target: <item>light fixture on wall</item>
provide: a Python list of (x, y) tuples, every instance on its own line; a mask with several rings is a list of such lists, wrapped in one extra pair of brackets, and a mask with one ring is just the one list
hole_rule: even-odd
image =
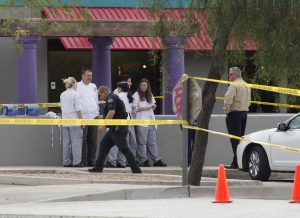
[(145, 69), (148, 67), (144, 64), (143, 66), (142, 64), (142, 68)]
[(122, 73), (121, 67), (119, 65), (118, 67), (118, 75), (120, 76)]

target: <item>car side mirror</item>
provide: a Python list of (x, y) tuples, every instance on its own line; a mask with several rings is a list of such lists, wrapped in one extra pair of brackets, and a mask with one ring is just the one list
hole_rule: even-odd
[(287, 129), (287, 127), (285, 123), (278, 123), (277, 126), (277, 130), (284, 131), (288, 130)]

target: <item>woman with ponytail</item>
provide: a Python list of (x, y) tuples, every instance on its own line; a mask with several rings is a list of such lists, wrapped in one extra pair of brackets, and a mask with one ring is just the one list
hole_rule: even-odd
[[(68, 167), (81, 167), (82, 149), (82, 136), (83, 132), (81, 126), (71, 125), (63, 125), (62, 129), (63, 135), (63, 166)], [(80, 100), (79, 95), (76, 91), (77, 87), (77, 83), (74, 77), (70, 77), (66, 79), (63, 79), (66, 89), (60, 96), (60, 100), (62, 115), (62, 119), (82, 119)]]

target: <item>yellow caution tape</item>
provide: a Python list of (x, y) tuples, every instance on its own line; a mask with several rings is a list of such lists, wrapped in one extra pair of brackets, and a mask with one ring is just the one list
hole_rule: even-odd
[[(41, 108), (53, 108), (60, 107), (60, 103), (59, 102), (56, 102), (52, 103), (32, 103), (38, 105), (40, 109)], [(20, 108), (24, 108), (24, 104), (14, 104), (12, 105), (17, 105), (19, 109)], [(162, 99), (165, 97), (163, 96), (156, 96), (153, 98)], [(99, 101), (98, 103), (100, 104), (104, 104), (106, 102), (104, 101)], [(3, 106), (3, 104), (0, 104), (0, 108), (4, 107)]]
[(192, 78), (186, 74), (184, 74), (181, 78), (181, 82), (184, 82), (190, 78)]
[(60, 107), (60, 103), (38, 103), (38, 106), (41, 108), (47, 108)]
[(250, 142), (252, 142), (287, 151), (300, 153), (300, 149), (293, 148), (285, 146), (278, 145), (255, 141), (229, 134), (218, 132), (197, 127), (193, 126), (189, 126), (187, 121), (181, 120), (137, 120), (115, 119), (58, 119), (28, 118), (0, 118), (0, 125), (83, 125), (98, 126), (102, 125), (109, 126), (114, 126), (119, 125), (117, 126), (138, 125), (171, 125), (178, 124), (183, 125), (184, 128), (192, 129), (202, 131), (235, 139)]
[(183, 124), (187, 124), (187, 122), (182, 120), (137, 120), (115, 119), (53, 119), (33, 118), (0, 118), (0, 124), (5, 125), (81, 125), (98, 126), (102, 125), (109, 126), (116, 125), (120, 126), (133, 125), (164, 125)]
[[(60, 107), (60, 103), (37, 103), (34, 105), (38, 105), (40, 109), (41, 108), (47, 108)], [(26, 104), (14, 104), (12, 105), (17, 105), (18, 108), (24, 108), (24, 105)], [(0, 108), (2, 108), (4, 104), (0, 104)]]
[(265, 142), (253, 141), (246, 138), (233, 135), (225, 133), (214, 131), (206, 129), (193, 126), (185, 125), (184, 123), (183, 127), (185, 128), (192, 129), (200, 131), (202, 131), (210, 133), (217, 135), (223, 136), (225, 137), (248, 142), (252, 142), (254, 143), (263, 145), (278, 149), (287, 151), (291, 152), (300, 153), (300, 149), (290, 147), (286, 146), (279, 145), (266, 143)]
[[(219, 83), (228, 84), (232, 84), (249, 87), (251, 88), (263, 90), (276, 92), (279, 93), (300, 96), (300, 90), (296, 89), (287, 88), (271, 86), (254, 84), (235, 82), (231, 82), (229, 81), (212, 79), (200, 77), (191, 77), (187, 75), (186, 75), (181, 78), (183, 82), (187, 80), (189, 78), (193, 78), (197, 80), (201, 80)], [(275, 103), (267, 102), (251, 101), (251, 103), (262, 105), (268, 105), (273, 106), (284, 107), (295, 108), (300, 109), (300, 105), (294, 105)], [(37, 103), (37, 105), (41, 108), (47, 108), (60, 107), (60, 102), (55, 102), (57, 103)], [(16, 105), (20, 108), (24, 108), (24, 104), (13, 104)], [(160, 99), (164, 99), (164, 96), (155, 96), (154, 98)], [(105, 101), (99, 101), (99, 104), (105, 103)], [(216, 97), (216, 99), (224, 99), (221, 97)], [(0, 104), (0, 108), (2, 108), (4, 104)]]
[(263, 90), (268, 91), (276, 92), (278, 93), (287, 94), (291, 95), (300, 96), (300, 90), (296, 89), (287, 88), (271, 86), (254, 84), (237, 82), (233, 82), (229, 81), (212, 79), (200, 77), (191, 77), (194, 78), (196, 80), (200, 80), (212, 82), (218, 83), (239, 85), (240, 86), (245, 86), (250, 88)]
[[(52, 103), (32, 103), (38, 105), (40, 109), (41, 108), (53, 108), (60, 107), (60, 103), (59, 102), (56, 102)], [(12, 105), (17, 105), (19, 109), (20, 108), (24, 108), (24, 104), (14, 104)], [(165, 97), (163, 96), (156, 96), (153, 98), (162, 99)], [(98, 103), (100, 104), (104, 104), (106, 102), (104, 101), (99, 101)], [(4, 107), (3, 106), (3, 104), (0, 104), (0, 108)]]
[[(294, 105), (286, 104), (276, 103), (266, 102), (254, 101), (250, 101), (251, 104), (266, 105), (271, 106), (282, 107), (293, 108), (300, 109), (300, 105)], [(218, 100), (224, 100), (224, 97), (214, 97)]]
[(264, 105), (273, 106), (280, 107), (293, 108), (300, 109), (300, 105), (296, 105), (284, 104), (278, 103), (264, 102), (254, 101), (250, 101), (251, 103), (260, 105)]

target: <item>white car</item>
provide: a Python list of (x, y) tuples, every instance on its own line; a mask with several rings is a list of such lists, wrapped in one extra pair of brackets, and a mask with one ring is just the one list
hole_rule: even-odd
[[(256, 143), (241, 141), (237, 148), (237, 157), (238, 165), (239, 169), (249, 173), (250, 177), (254, 180), (260, 180), (264, 181), (268, 179), (272, 171), (289, 172), (294, 172), (297, 164), (300, 164), (300, 153), (284, 150), (264, 145), (260, 143)], [(243, 137), (254, 141), (268, 143), (277, 145), (288, 146), (288, 147), (300, 149), (300, 113), (299, 113), (286, 121), (277, 125), (277, 128), (268, 129), (252, 133)]]

